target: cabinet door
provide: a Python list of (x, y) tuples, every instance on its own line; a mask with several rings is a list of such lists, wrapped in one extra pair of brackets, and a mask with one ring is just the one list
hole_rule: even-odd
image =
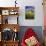
[(5, 42), (4, 41), (3, 46), (18, 46), (18, 42), (15, 42), (11, 41), (13, 42)]

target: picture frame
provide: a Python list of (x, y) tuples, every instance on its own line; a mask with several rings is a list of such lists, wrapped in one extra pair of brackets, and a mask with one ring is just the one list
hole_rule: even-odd
[(11, 15), (17, 15), (18, 12), (14, 10), (10, 10), (9, 13)]
[(25, 19), (34, 19), (35, 17), (35, 7), (33, 6), (25, 6)]
[(2, 15), (9, 15), (9, 10), (2, 10)]

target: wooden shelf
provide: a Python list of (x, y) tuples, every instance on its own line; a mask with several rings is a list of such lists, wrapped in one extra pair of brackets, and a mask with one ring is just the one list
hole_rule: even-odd
[[(13, 39), (10, 39), (9, 41), (5, 41), (4, 39), (2, 39), (3, 38), (2, 35), (4, 35), (4, 34), (2, 34), (4, 30), (4, 29), (11, 29), (10, 31), (14, 31), (14, 35), (15, 35), (15, 33), (18, 33), (19, 32), (19, 28), (20, 28), (18, 23), (18, 17), (19, 17), (19, 7), (0, 7), (0, 20), (1, 20), (1, 24), (0, 23), (1, 41), (0, 41), (0, 46), (18, 46), (18, 43), (19, 42), (17, 38), (17, 42), (15, 38), (15, 41), (13, 41), (13, 40), (15, 36), (14, 36)], [(16, 17), (17, 16), (16, 20), (17, 19), (17, 24), (8, 24), (8, 19), (7, 18), (8, 16), (13, 16)], [(16, 36), (18, 38), (18, 36)], [(18, 12), (16, 13), (16, 12)], [(3, 11), (3, 12), (2, 12)], [(11, 13), (10, 12), (11, 12)], [(13, 13), (12, 12), (13, 12)], [(6, 19), (5, 19), (6, 18)], [(15, 20), (14, 20), (15, 21)], [(13, 34), (12, 34), (13, 35)], [(16, 34), (17, 35), (17, 34)], [(10, 36), (11, 36), (11, 35)], [(12, 38), (12, 37), (11, 37)]]
[(0, 7), (0, 10), (13, 10), (11, 9), (17, 10), (20, 8), (18, 7)]
[[(8, 16), (12, 16), (16, 17), (17, 16), (17, 17), (16, 20), (17, 18), (16, 22), (17, 21), (15, 24), (17, 23), (18, 25), (18, 20), (19, 12), (18, 14), (19, 10), (19, 7), (0, 7), (0, 11), (1, 19), (1, 24), (2, 24), (7, 23), (8, 25), (8, 17), (7, 19)], [(16, 14), (12, 14), (9, 12), (14, 12), (12, 13), (17, 12)], [(8, 11), (7, 12), (7, 10), (8, 10)], [(3, 12), (2, 13), (2, 11), (3, 11)], [(6, 20), (5, 18), (6, 17)], [(3, 23), (3, 22), (4, 22), (5, 23)]]
[(18, 46), (18, 43), (20, 42), (16, 41), (4, 41), (6, 42), (3, 41), (2, 43), (2, 40), (0, 45), (5, 46)]
[(1, 25), (1, 30), (2, 30), (6, 28), (12, 29), (14, 32), (15, 28), (17, 31), (16, 32), (20, 31), (19, 30), (19, 25), (18, 24), (14, 25), (16, 24), (1, 24), (0, 27)]

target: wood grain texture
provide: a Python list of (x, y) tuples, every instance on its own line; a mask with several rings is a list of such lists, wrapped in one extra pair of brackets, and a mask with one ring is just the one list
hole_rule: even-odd
[(14, 31), (16, 29), (18, 33), (19, 29), (19, 25), (18, 24), (14, 25), (16, 24), (2, 24), (1, 26), (0, 24), (0, 28), (2, 32), (5, 28), (8, 28)]

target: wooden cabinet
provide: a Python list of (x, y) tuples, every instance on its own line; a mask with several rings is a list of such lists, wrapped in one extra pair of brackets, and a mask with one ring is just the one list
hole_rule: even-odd
[(0, 46), (18, 46), (18, 42), (20, 41), (7, 41), (3, 42), (0, 42)]
[[(18, 37), (19, 27), (18, 21), (19, 15), (19, 7), (0, 7), (0, 30), (1, 34), (0, 34), (1, 36), (0, 40), (1, 38), (0, 45), (1, 46), (18, 46), (18, 41), (19, 41)], [(10, 37), (11, 37), (11, 38), (10, 39)]]
[(3, 43), (3, 46), (18, 46), (18, 41), (6, 41), (1, 43)]
[[(19, 17), (19, 7), (0, 7), (0, 20), (1, 20), (1, 24), (9, 24), (10, 23), (10, 24), (18, 24), (18, 17)], [(15, 21), (14, 20), (15, 20)], [(11, 22), (11, 23), (10, 22)], [(14, 23), (13, 23), (14, 22)]]

